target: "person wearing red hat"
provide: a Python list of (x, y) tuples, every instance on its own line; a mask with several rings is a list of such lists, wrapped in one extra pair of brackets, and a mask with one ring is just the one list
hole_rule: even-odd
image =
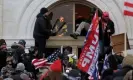
[[(110, 39), (113, 34), (115, 33), (114, 22), (111, 20), (108, 12), (103, 12), (101, 18), (99, 22), (99, 39), (100, 51), (98, 60), (99, 62), (103, 62), (104, 58), (105, 58), (105, 54), (109, 54), (112, 53), (112, 49), (111, 44), (110, 46), (111, 42), (111, 39)], [(103, 71), (102, 70), (102, 64), (99, 63), (99, 72)], [(109, 50), (110, 48), (111, 50)]]
[(47, 72), (46, 70), (46, 73), (42, 74), (40, 78), (40, 80), (44, 80), (44, 79), (48, 78), (48, 80), (50, 79), (51, 80), (62, 80), (62, 64), (60, 59), (57, 60), (52, 63), (54, 64), (51, 64)]
[(114, 22), (110, 19), (109, 14), (108, 12), (103, 12), (102, 16), (99, 22), (99, 40), (102, 41), (102, 45), (105, 47), (109, 47), (111, 42), (110, 37), (115, 33)]
[[(99, 10), (98, 9), (99, 21), (99, 40), (100, 50), (99, 59), (98, 60), (100, 61), (104, 59), (105, 55), (106, 52), (107, 54), (108, 49), (112, 48), (110, 45), (111, 42), (110, 37), (115, 33), (114, 22), (111, 20), (108, 12), (101, 12), (101, 14)], [(75, 33), (69, 35), (73, 38), (76, 39), (78, 39), (76, 38), (80, 35), (80, 31), (81, 32), (84, 27), (85, 29), (85, 25), (81, 25), (83, 24), (79, 25)], [(94, 9), (91, 13), (91, 18), (89, 19), (92, 19), (95, 13), (96, 9)], [(87, 25), (88, 29), (85, 30), (88, 31), (90, 25), (91, 23)]]

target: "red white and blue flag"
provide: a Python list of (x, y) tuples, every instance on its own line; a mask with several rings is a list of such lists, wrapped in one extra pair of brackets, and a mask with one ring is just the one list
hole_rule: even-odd
[(133, 0), (125, 0), (124, 5), (124, 15), (131, 16), (133, 16)]
[(86, 37), (86, 41), (83, 48), (81, 53), (80, 56), (78, 63), (78, 68), (83, 71), (87, 73), (91, 76), (93, 76), (94, 71), (95, 72), (97, 60), (98, 59), (99, 47), (99, 21), (98, 12), (97, 10), (93, 18), (91, 25), (89, 29)]
[(46, 59), (33, 59), (32, 62), (33, 66), (34, 64), (35, 69), (38, 69), (45, 66), (49, 66), (52, 65), (48, 63)]
[(52, 63), (53, 62), (57, 60), (58, 59), (58, 55), (62, 53), (61, 52), (60, 49), (58, 49), (51, 54), (51, 55), (44, 59), (45, 58), (41, 59), (34, 59), (33, 58), (32, 63), (35, 67), (35, 69), (38, 69), (45, 66), (50, 66)]
[(110, 68), (109, 66), (108, 57), (110, 56), (106, 54), (105, 57), (103, 66), (102, 73), (107, 69)]

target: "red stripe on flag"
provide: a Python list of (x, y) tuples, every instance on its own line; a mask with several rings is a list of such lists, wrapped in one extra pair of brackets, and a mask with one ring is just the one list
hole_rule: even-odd
[(133, 9), (133, 3), (128, 2), (124, 2), (124, 5), (128, 7), (132, 7)]
[(34, 59), (33, 58), (32, 63), (35, 67), (37, 69), (45, 66), (49, 66), (52, 65), (48, 63), (47, 60), (43, 59)]
[(124, 11), (124, 15), (133, 16), (133, 12), (125, 10)]

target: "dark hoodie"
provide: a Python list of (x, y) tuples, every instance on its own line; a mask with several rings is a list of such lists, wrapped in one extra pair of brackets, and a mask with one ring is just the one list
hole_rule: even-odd
[[(111, 20), (109, 20), (105, 30), (103, 33), (102, 26), (102, 20), (100, 20), (99, 23), (99, 40), (103, 40), (104, 44), (104, 46), (108, 46), (106, 47), (110, 46), (110, 41), (111, 43), (110, 36), (111, 36), (115, 33), (114, 24), (115, 23)], [(112, 32), (107, 32), (107, 30), (110, 30)]]
[[(40, 12), (37, 16), (37, 18), (35, 24), (33, 35), (33, 37), (37, 39), (38, 38), (43, 38), (48, 39), (51, 33), (52, 26), (50, 22), (50, 21), (47, 16), (43, 16), (42, 12), (41, 14)], [(44, 15), (46, 12), (48, 11), (44, 12)]]

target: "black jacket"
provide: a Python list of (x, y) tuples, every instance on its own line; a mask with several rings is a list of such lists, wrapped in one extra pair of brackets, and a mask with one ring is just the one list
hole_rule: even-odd
[(37, 18), (35, 24), (33, 35), (34, 38), (43, 38), (48, 39), (51, 34), (51, 30), (52, 26), (49, 19), (48, 18), (43, 16), (40, 14), (36, 16), (38, 17)]
[[(105, 30), (105, 32), (103, 32), (102, 27), (102, 21), (100, 19), (99, 26), (99, 40), (102, 40), (105, 47), (106, 46), (110, 46), (110, 41), (111, 43), (110, 38), (110, 36), (113, 36), (111, 35), (115, 33), (114, 24), (112, 20), (109, 20), (107, 26)], [(110, 30), (112, 32), (107, 32), (107, 30)]]
[(2, 67), (6, 66), (6, 62), (7, 52), (5, 51), (0, 51), (0, 69), (1, 71)]

